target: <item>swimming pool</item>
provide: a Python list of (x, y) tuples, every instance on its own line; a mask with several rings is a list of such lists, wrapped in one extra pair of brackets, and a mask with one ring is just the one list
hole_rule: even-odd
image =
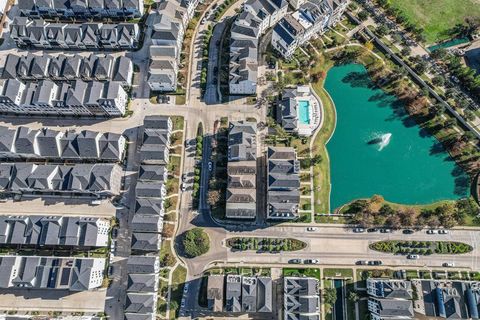
[(310, 120), (309, 101), (307, 100), (300, 100), (298, 101), (298, 105), (299, 119), (300, 123), (305, 124), (310, 124)]

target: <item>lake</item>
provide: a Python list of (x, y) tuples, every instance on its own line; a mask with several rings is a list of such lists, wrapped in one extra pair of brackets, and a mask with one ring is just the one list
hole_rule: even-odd
[(374, 86), (363, 66), (357, 63), (334, 67), (328, 72), (325, 87), (335, 103), (337, 115), (337, 124), (333, 135), (327, 146), (330, 159), (332, 189), (330, 206), (331, 210), (357, 198), (368, 198), (375, 194), (381, 195), (388, 201), (405, 204), (428, 204), (439, 200), (460, 198), (466, 196), (469, 191), (468, 177), (464, 172), (452, 159), (435, 138), (416, 125), (415, 121), (407, 116), (402, 104), (393, 96), (385, 94), (382, 90)]

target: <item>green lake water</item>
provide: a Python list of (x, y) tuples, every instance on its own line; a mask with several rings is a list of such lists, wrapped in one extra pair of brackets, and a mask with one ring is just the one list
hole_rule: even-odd
[(375, 194), (381, 195), (388, 201), (405, 204), (426, 204), (445, 199), (456, 199), (467, 195), (469, 191), (468, 178), (461, 168), (457, 166), (435, 138), (419, 128), (412, 119), (408, 118), (402, 104), (393, 96), (388, 95), (373, 85), (364, 67), (358, 64), (349, 64), (332, 68), (328, 73), (325, 87), (335, 103), (337, 115), (337, 122), (335, 131), (327, 146), (330, 158), (331, 176), (331, 201), (330, 206), (332, 210), (354, 199), (370, 197)]

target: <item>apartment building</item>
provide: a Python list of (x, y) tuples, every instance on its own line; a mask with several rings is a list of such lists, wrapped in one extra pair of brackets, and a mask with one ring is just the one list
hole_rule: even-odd
[(56, 23), (51, 23), (41, 19), (33, 19), (26, 17), (22, 17), (16, 16), (10, 26), (10, 36), (17, 46), (22, 48), (26, 47), (45, 50), (49, 49), (96, 50), (104, 49), (115, 50), (132, 50), (138, 47), (140, 32), (138, 24), (129, 23), (109, 24), (105, 24), (98, 22), (91, 22), (78, 24)]
[(257, 136), (256, 123), (243, 121), (239, 121), (230, 123), (228, 139), (228, 160), (227, 171), (228, 177), (226, 199), (226, 217), (233, 219), (255, 219), (257, 214), (256, 205), (256, 187), (257, 159)]
[(334, 26), (339, 20), (341, 16), (345, 11), (348, 4), (348, 0), (307, 0), (300, 4), (295, 3), (296, 7), (298, 4), (298, 10), (280, 19), (278, 24), (275, 25), (272, 35), (271, 45), (284, 57), (289, 59), (298, 47), (302, 45), (309, 40), (316, 34), (325, 32), (327, 28)]
[(110, 222), (105, 219), (90, 217), (50, 216), (40, 215), (4, 215), (0, 217), (0, 246), (9, 247), (57, 247), (55, 246), (80, 248), (105, 247), (108, 245), (108, 238), (110, 226)]
[(103, 280), (103, 276), (105, 265), (105, 259), (101, 258), (40, 257), (32, 256), (2, 256), (0, 259), (0, 268), (2, 272), (0, 275), (0, 288), (9, 289), (45, 289), (54, 290), (85, 291), (101, 287)]
[(300, 166), (295, 149), (288, 147), (269, 147), (267, 151), (267, 214), (267, 218), (273, 220), (287, 220), (294, 219), (299, 217), (300, 189)]
[(368, 309), (371, 313), (372, 320), (397, 319), (414, 319), (413, 302), (413, 291), (410, 281), (401, 280), (383, 279), (369, 278), (367, 281), (367, 293), (369, 294)]
[[(251, 277), (236, 275), (227, 275), (225, 282), (225, 307), (223, 311), (237, 313), (269, 313), (273, 312), (273, 292), (272, 279), (269, 277)], [(219, 281), (212, 277), (212, 282), (215, 281), (210, 288), (213, 290), (213, 285), (215, 284), (215, 290), (217, 293), (224, 290), (218, 287), (218, 285), (223, 284), (223, 281)], [(220, 296), (216, 299), (220, 300)], [(223, 300), (223, 294), (221, 298)], [(220, 304), (218, 300), (217, 303)]]

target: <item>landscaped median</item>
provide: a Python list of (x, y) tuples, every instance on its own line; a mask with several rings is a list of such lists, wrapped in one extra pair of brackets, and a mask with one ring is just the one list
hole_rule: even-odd
[(445, 241), (406, 241), (388, 240), (386, 241), (381, 241), (373, 243), (369, 245), (370, 249), (381, 252), (397, 254), (417, 254), (421, 255), (440, 254), (464, 254), (472, 251), (473, 247), (467, 244), (461, 242)]
[(275, 238), (244, 237), (235, 237), (226, 240), (226, 245), (233, 250), (238, 251), (254, 250), (261, 252), (269, 252), (292, 251), (297, 251), (306, 248), (306, 243), (296, 239), (289, 238), (285, 239)]

